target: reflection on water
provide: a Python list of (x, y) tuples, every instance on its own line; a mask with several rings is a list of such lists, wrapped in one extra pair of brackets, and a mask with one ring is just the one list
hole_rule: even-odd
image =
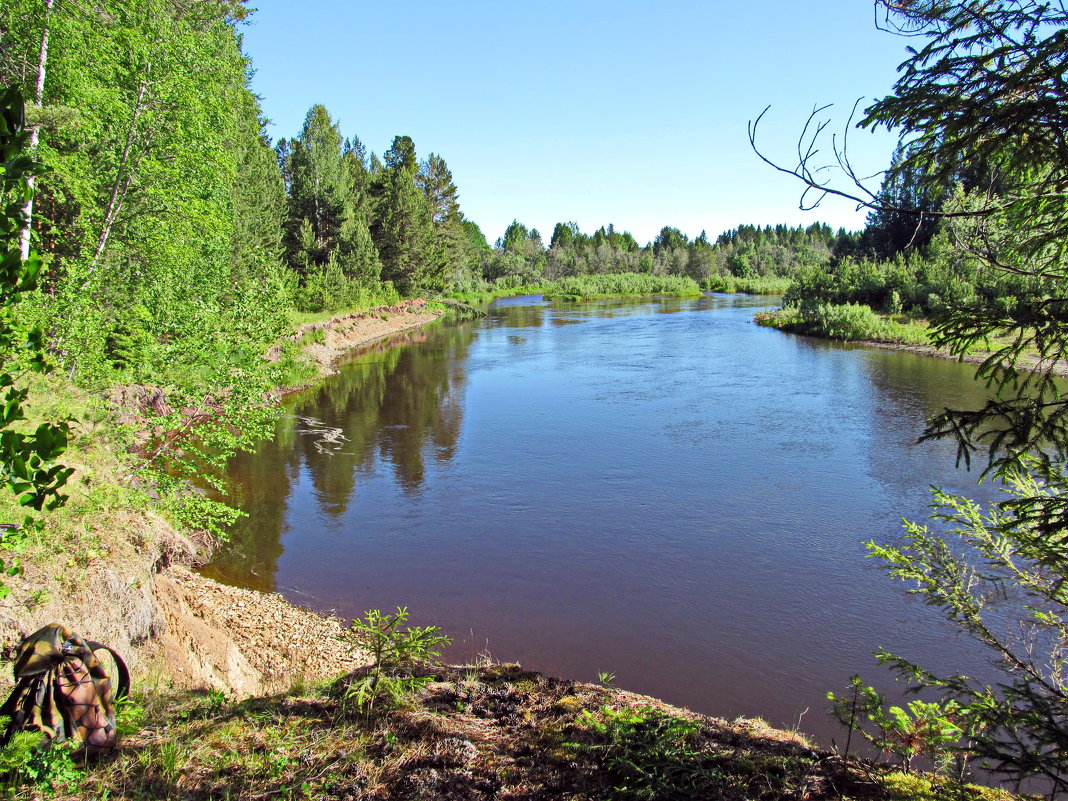
[(915, 444), (924, 417), (948, 405), (981, 405), (986, 395), (967, 365), (887, 351), (873, 351), (782, 334), (751, 323), (760, 298), (713, 297), (553, 304), (527, 297), (499, 302), (483, 321), (435, 327), (355, 358), (324, 385), (293, 399), (275, 434), (256, 455), (235, 458), (229, 472), (234, 499), (249, 513), (208, 573), (226, 581), (284, 593), (301, 604), (351, 617), (368, 609), (410, 605), (416, 624), (438, 624), (457, 639), (450, 659), (470, 659), (487, 648), (494, 657), (587, 680), (611, 669), (622, 686), (718, 715), (761, 715), (779, 724), (797, 724), (826, 740), (837, 733), (824, 714), (825, 695), (857, 672), (876, 685), (884, 675), (869, 654), (881, 645), (939, 670), (983, 665), (975, 646), (952, 637), (939, 615), (884, 578), (864, 554), (863, 541), (900, 537), (900, 516), (924, 517), (931, 483), (983, 499), (992, 491), (953, 466), (953, 448), (945, 443)]
[(473, 335), (470, 324), (434, 328), (434, 349), (415, 346), (428, 340), (427, 333), (400, 336), (360, 355), (322, 385), (292, 398), (276, 426), (274, 438), (262, 444), (256, 454), (240, 454), (231, 460), (227, 474), (229, 498), (249, 514), (232, 528), (226, 551), (202, 572), (216, 579), (273, 592), (283, 534), (288, 531), (286, 516), (293, 484), (305, 478), (320, 511), (331, 518), (344, 517), (358, 490), (358, 478), (379, 469), (389, 470), (406, 496), (420, 492), (428, 462), (447, 462), (454, 454), (462, 419), (463, 363), (466, 349)]

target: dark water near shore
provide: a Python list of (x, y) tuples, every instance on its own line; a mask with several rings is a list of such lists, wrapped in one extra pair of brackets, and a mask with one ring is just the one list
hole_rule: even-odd
[(986, 396), (969, 365), (889, 351), (875, 351), (782, 334), (750, 322), (767, 299), (715, 296), (695, 299), (629, 300), (554, 306), (529, 297), (499, 302), (484, 321), (439, 325), (358, 357), (323, 385), (292, 399), (274, 437), (256, 455), (234, 458), (229, 473), (234, 499), (248, 514), (207, 574), (233, 584), (280, 592), (296, 603), (352, 618), (371, 608), (410, 607), (416, 624), (438, 623), (455, 639), (451, 660), (470, 660), (486, 650), (494, 658), (592, 682), (600, 671), (614, 671), (618, 685), (712, 714), (762, 716), (779, 725), (797, 725), (826, 742), (842, 735), (825, 715), (827, 689), (841, 690), (853, 672), (888, 690), (894, 687), (869, 654), (881, 645), (936, 669), (982, 670), (982, 653), (865, 558), (864, 541), (899, 539), (901, 517), (924, 518), (931, 483), (984, 500), (994, 496), (989, 485), (976, 486), (977, 474), (956, 469), (950, 444), (914, 444), (925, 417), (947, 406), (981, 405)]

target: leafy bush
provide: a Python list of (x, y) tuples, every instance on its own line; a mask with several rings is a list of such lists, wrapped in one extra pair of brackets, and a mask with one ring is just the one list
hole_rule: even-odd
[(903, 325), (879, 316), (870, 307), (859, 304), (834, 304), (807, 300), (796, 306), (786, 306), (778, 312), (758, 314), (755, 319), (760, 324), (796, 333), (807, 334), (848, 341), (871, 341), (904, 344), (928, 344), (929, 340), (924, 329), (917, 324)]
[(401, 298), (390, 282), (369, 284), (365, 281), (346, 275), (335, 261), (328, 261), (325, 265), (312, 267), (305, 274), (300, 286), (294, 293), (294, 305), (298, 310), (308, 312), (331, 311), (377, 305), (391, 305)]
[[(38, 792), (48, 796), (54, 795), (59, 786), (77, 786), (84, 777), (84, 770), (72, 758), (72, 743), (64, 743), (45, 748), (40, 747), (41, 736), (39, 732), (21, 731), (15, 733), (10, 742), (0, 749), (0, 786), (18, 798), (27, 786), (33, 786)], [(6, 726), (8, 719), (4, 718), (1, 722)]]
[(620, 273), (616, 274), (570, 276), (556, 280), (545, 294), (546, 299), (571, 299), (575, 300), (609, 296), (634, 295), (652, 295), (663, 294), (680, 296), (697, 295), (702, 293), (696, 282), (688, 276), (654, 275), (635, 273)]
[(792, 279), (784, 277), (760, 276), (748, 278), (743, 278), (727, 274), (728, 275), (713, 275), (702, 282), (702, 288), (709, 291), (727, 293), (743, 293), (757, 295), (774, 295), (786, 293), (792, 285)]

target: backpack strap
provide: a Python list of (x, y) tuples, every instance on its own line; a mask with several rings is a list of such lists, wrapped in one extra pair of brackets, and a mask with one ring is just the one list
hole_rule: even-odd
[(126, 663), (120, 655), (113, 649), (96, 641), (86, 641), (86, 645), (94, 651), (101, 650), (107, 651), (111, 655), (115, 662), (118, 673), (118, 682), (115, 693), (115, 699), (117, 700), (126, 698), (129, 694), (130, 684), (130, 675), (128, 667)]

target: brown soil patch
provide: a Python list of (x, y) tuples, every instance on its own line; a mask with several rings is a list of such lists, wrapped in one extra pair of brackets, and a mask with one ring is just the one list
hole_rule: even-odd
[[(439, 318), (444, 313), (440, 310), (426, 308), (426, 299), (415, 298), (403, 301), (392, 306), (384, 306), (357, 313), (336, 317), (326, 322), (305, 324), (299, 327), (290, 339), (299, 342), (320, 331), (322, 342), (310, 341), (303, 346), (304, 352), (317, 367), (321, 376), (327, 376), (336, 372), (334, 366), (338, 359), (348, 352), (394, 334), (425, 325)], [(281, 350), (276, 346), (268, 352), (267, 359), (278, 360)]]
[(319, 681), (365, 666), (368, 659), (346, 635), (346, 627), (340, 619), (321, 615), (293, 605), (276, 595), (223, 585), (182, 567), (173, 567), (155, 577), (154, 594), (165, 622), (162, 634), (145, 648), (154, 664), (173, 686), (185, 689), (213, 688), (242, 698), (287, 689), (297, 680)]

